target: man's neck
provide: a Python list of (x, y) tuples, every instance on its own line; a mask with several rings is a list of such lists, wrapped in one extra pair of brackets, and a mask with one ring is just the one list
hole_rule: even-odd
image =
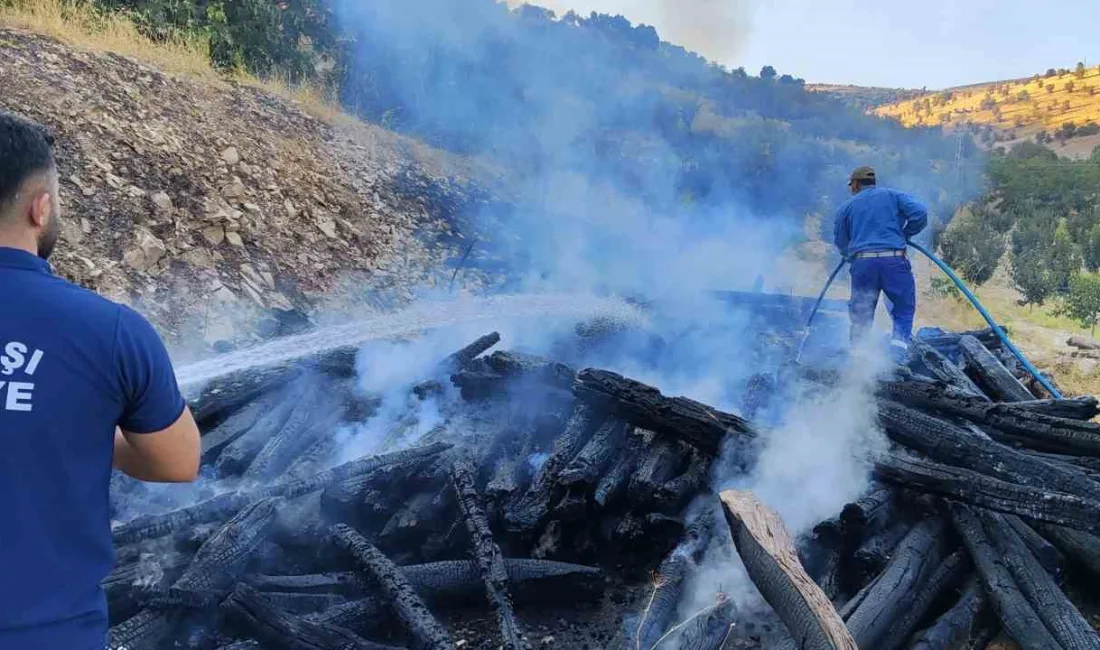
[(33, 255), (37, 255), (38, 251), (37, 246), (33, 236), (20, 236), (10, 232), (0, 229), (0, 248), (10, 248), (24, 251)]

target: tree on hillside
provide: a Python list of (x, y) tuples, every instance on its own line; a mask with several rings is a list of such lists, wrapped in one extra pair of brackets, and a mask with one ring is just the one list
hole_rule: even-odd
[(1066, 82), (1064, 87), (1067, 93), (1072, 93), (1076, 87), (1075, 82), (1071, 80)]
[(980, 207), (963, 208), (942, 234), (940, 242), (940, 251), (945, 262), (963, 276), (968, 282), (977, 286), (983, 284), (992, 277), (1001, 258), (1005, 252), (1006, 240), (1004, 233), (997, 231), (995, 221), (986, 217), (987, 213)]
[(759, 76), (762, 80), (769, 81), (774, 80), (777, 76), (777, 71), (773, 66), (767, 65), (762, 68)]
[(1026, 90), (1021, 90), (1016, 96), (1017, 101), (1022, 102), (1028, 102), (1031, 98), (1030, 93)]
[(1068, 291), (1070, 278), (1081, 270), (1082, 264), (1081, 254), (1070, 233), (1065, 219), (1060, 219), (1049, 247), (1048, 259), (1049, 269), (1052, 275), (1053, 290), (1057, 292)]
[(1053, 68), (1050, 68), (1046, 71), (1045, 76), (1047, 78), (1051, 78), (1057, 75), (1057, 71)]
[(1068, 316), (1084, 327), (1090, 328), (1091, 333), (1095, 337), (1095, 329), (1100, 319), (1100, 276), (1089, 273), (1078, 273), (1071, 278), (1068, 291), (1063, 303), (1056, 313)]
[(1078, 62), (1076, 68), (1075, 73), (1078, 79), (1084, 78), (1086, 72), (1086, 68), (1084, 62)]
[(1085, 267), (1092, 272), (1100, 271), (1100, 222), (1096, 222), (1089, 231), (1083, 246), (1083, 255)]
[(1044, 257), (1042, 251), (1032, 249), (1013, 254), (1011, 258), (1010, 273), (1014, 286), (1023, 295), (1023, 304), (1031, 306), (1037, 304), (1042, 305), (1049, 296), (1053, 293), (1054, 289), (1050, 275), (1046, 270)]
[(1053, 84), (1047, 84), (1045, 88), (1048, 93), (1049, 94), (1053, 94), (1055, 90), (1055, 85)]
[(980, 104), (980, 108), (983, 110), (992, 110), (997, 107), (997, 103), (995, 99), (991, 96), (986, 96)]

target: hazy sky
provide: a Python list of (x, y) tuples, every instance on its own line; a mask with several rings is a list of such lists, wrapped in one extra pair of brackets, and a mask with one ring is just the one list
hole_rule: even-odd
[(655, 25), (664, 40), (673, 41), (732, 67), (742, 66), (755, 75), (765, 63), (810, 82), (935, 88), (1030, 75), (1050, 67), (1072, 67), (1079, 59), (1093, 65), (1100, 64), (1100, 0), (877, 0), (593, 0), (531, 0), (561, 13), (570, 9), (586, 15), (591, 11), (624, 15), (633, 22)]

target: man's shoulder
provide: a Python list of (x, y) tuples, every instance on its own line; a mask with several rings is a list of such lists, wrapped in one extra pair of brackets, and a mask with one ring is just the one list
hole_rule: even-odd
[(116, 318), (120, 311), (127, 308), (125, 306), (89, 289), (82, 287), (63, 278), (56, 276), (50, 276), (47, 286), (54, 299), (58, 301), (57, 306), (73, 313), (77, 313), (81, 315), (100, 316)]

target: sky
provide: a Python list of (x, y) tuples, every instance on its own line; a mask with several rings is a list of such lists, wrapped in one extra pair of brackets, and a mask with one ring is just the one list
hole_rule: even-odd
[(561, 14), (571, 9), (585, 15), (592, 11), (622, 15), (634, 22), (654, 25), (664, 40), (679, 44), (732, 68), (742, 66), (755, 76), (765, 64), (813, 83), (847, 83), (869, 86), (939, 89), (959, 85), (1029, 76), (1052, 67), (1072, 67), (1079, 61), (1100, 66), (1100, 0), (880, 0), (873, 2), (850, 0), (530, 0)]

